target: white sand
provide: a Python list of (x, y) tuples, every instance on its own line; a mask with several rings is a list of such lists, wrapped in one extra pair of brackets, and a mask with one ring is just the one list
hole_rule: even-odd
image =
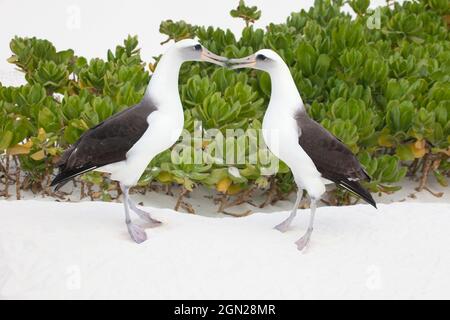
[(165, 223), (161, 228), (147, 230), (149, 240), (140, 246), (130, 241), (123, 220), (122, 205), (97, 202), (65, 203), (34, 201), (0, 201), (0, 298), (117, 298), (192, 299), (326, 298), (450, 298), (450, 204), (399, 203), (381, 206), (378, 211), (366, 205), (320, 208), (311, 245), (305, 253), (299, 253), (293, 243), (306, 229), (308, 210), (302, 210), (302, 214), (285, 235), (271, 228), (285, 217), (287, 213), (257, 214), (244, 218), (211, 218), (194, 215), (176, 213), (170, 210), (154, 210), (154, 215)]

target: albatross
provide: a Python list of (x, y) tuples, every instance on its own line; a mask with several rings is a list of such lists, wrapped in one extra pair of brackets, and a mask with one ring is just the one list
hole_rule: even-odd
[(270, 101), (263, 120), (263, 137), (270, 151), (290, 167), (297, 187), (297, 197), (293, 208), (288, 218), (274, 228), (280, 231), (286, 232), (297, 213), (297, 209), (303, 196), (303, 191), (305, 188), (311, 200), (309, 226), (306, 232), (296, 243), (299, 250), (303, 250), (308, 245), (313, 229), (317, 202), (326, 191), (325, 184), (332, 182), (360, 197), (376, 208), (376, 204), (370, 193), (358, 181), (371, 179), (352, 152), (347, 148), (345, 144), (308, 116), (305, 106), (287, 65), (277, 53), (268, 49), (262, 49), (254, 54), (241, 59), (230, 59), (227, 64), (231, 69), (246, 68), (252, 68), (267, 72), (271, 79), (272, 89)]
[(148, 213), (139, 208), (129, 197), (129, 189), (136, 184), (150, 161), (158, 154), (171, 147), (178, 139), (182, 131), (184, 123), (184, 114), (178, 91), (178, 80), (179, 70), (182, 64), (187, 61), (206, 61), (223, 66), (226, 59), (210, 52), (196, 40), (186, 39), (176, 43), (162, 56), (140, 103), (114, 115), (85, 132), (77, 141), (64, 152), (58, 164), (59, 172), (51, 184), (57, 189), (74, 177), (92, 170), (110, 173), (112, 179), (118, 181), (124, 196), (125, 220), (131, 238), (137, 243), (141, 243), (146, 240), (147, 236), (143, 228), (133, 223), (130, 217), (130, 209), (153, 227), (162, 224)]

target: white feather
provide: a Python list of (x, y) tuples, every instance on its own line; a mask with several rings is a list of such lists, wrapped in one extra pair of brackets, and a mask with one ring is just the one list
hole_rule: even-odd
[(144, 98), (156, 105), (157, 109), (148, 116), (147, 121), (149, 125), (146, 131), (127, 153), (126, 160), (115, 163), (96, 169), (98, 171), (111, 173), (111, 178), (125, 185), (130, 186), (135, 185), (151, 160), (158, 154), (171, 147), (178, 139), (182, 131), (184, 123), (184, 117), (183, 110), (178, 91), (178, 75), (183, 59), (177, 54), (177, 50), (169, 50), (160, 60), (146, 91)]
[(266, 144), (272, 152), (289, 166), (294, 176), (295, 181), (298, 186), (306, 190), (311, 197), (318, 199), (324, 194), (326, 190), (324, 181), (312, 160), (299, 144), (299, 138), (300, 134), (295, 115), (299, 111), (304, 109), (304, 105), (290, 72), (283, 60), (279, 58), (274, 66), (266, 70), (271, 75), (272, 90), (270, 102), (263, 121), (263, 134)]

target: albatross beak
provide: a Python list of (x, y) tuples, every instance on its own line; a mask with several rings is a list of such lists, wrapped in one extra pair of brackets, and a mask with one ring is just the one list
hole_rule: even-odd
[(254, 54), (240, 59), (229, 59), (227, 63), (227, 66), (231, 69), (248, 68), (252, 68), (255, 66), (256, 62), (256, 57)]
[(210, 62), (221, 66), (226, 66), (226, 64), (228, 60), (229, 59), (215, 54), (211, 52), (204, 48), (203, 49), (201, 55), (201, 60), (204, 61)]

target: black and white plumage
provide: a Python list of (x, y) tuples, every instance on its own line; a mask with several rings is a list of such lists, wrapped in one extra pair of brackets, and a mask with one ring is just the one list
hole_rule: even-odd
[(286, 231), (296, 215), (297, 209), (303, 194), (303, 189), (306, 189), (311, 199), (311, 216), (308, 230), (296, 243), (299, 250), (304, 249), (309, 242), (312, 233), (316, 208), (316, 203), (326, 191), (325, 184), (331, 181), (359, 196), (376, 208), (376, 204), (369, 192), (362, 187), (358, 180), (370, 179), (352, 152), (340, 141), (319, 124), (308, 116), (302, 100), (288, 67), (280, 56), (272, 50), (263, 49), (250, 56), (240, 59), (229, 59), (228, 64), (231, 69), (244, 68), (252, 68), (268, 72), (271, 79), (272, 89), (270, 101), (263, 122), (263, 133), (264, 139), (271, 152), (288, 165), (293, 173), (294, 179), (298, 187), (297, 200), (289, 217), (275, 228), (282, 232)]
[(63, 186), (65, 182), (82, 173), (97, 169), (113, 163), (122, 161), (126, 161), (128, 152), (138, 140), (142, 137), (149, 126), (147, 119), (151, 113), (158, 109), (150, 99), (143, 99), (139, 104), (124, 110), (112, 116), (84, 133), (76, 143), (66, 150), (58, 163), (59, 173), (52, 182), (52, 185), (56, 185), (58, 189)]
[(178, 140), (184, 125), (184, 114), (178, 91), (178, 76), (181, 65), (187, 61), (206, 61), (223, 66), (226, 59), (211, 53), (195, 40), (188, 39), (177, 42), (161, 58), (148, 86), (142, 101), (138, 104), (112, 116), (83, 134), (78, 141), (65, 151), (58, 164), (60, 170), (51, 185), (59, 187), (77, 175), (93, 170), (110, 173), (113, 180), (119, 181), (124, 195), (124, 203), (127, 227), (131, 238), (139, 244), (147, 239), (145, 231), (139, 226), (132, 222), (129, 213), (130, 209), (153, 226), (158, 226), (160, 222), (152, 218), (150, 214), (138, 208), (128, 195), (129, 188), (135, 185), (151, 160), (158, 154), (171, 147)]
[(362, 198), (367, 202), (375, 207), (377, 206), (371, 195), (367, 190), (362, 187), (358, 180), (370, 180), (370, 176), (367, 173), (361, 166), (359, 162), (347, 146), (319, 124), (308, 116), (305, 110), (301, 109), (295, 117), (299, 128), (301, 128), (301, 134), (299, 138), (299, 144), (312, 160), (322, 177), (348, 190), (354, 194)]

